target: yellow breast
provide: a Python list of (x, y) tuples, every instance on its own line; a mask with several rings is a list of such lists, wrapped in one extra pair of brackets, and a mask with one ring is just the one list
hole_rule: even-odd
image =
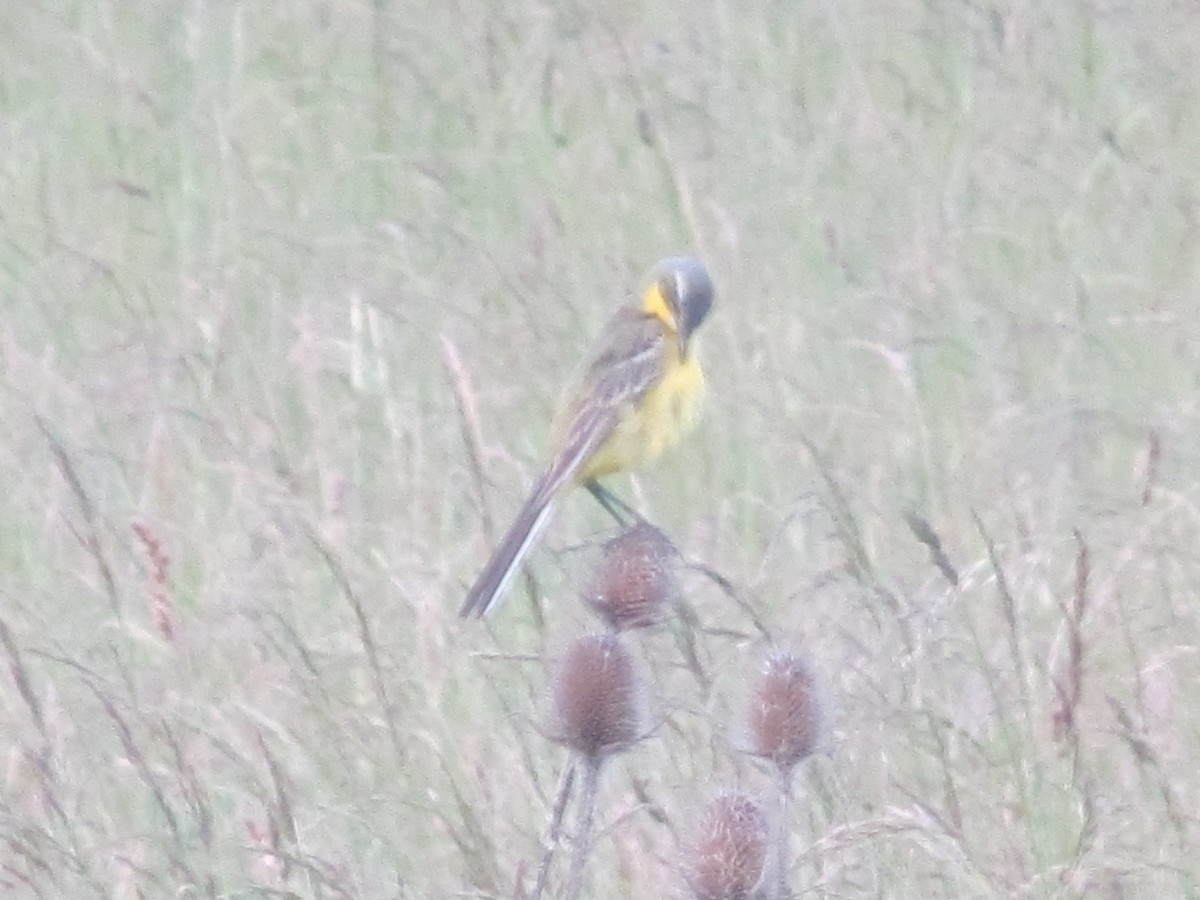
[(702, 369), (694, 352), (682, 358), (674, 341), (667, 341), (665, 347), (669, 355), (662, 378), (644, 396), (639, 404), (629, 406), (612, 434), (600, 447), (578, 475), (580, 482), (647, 465), (678, 444), (697, 424), (702, 410), (705, 387)]

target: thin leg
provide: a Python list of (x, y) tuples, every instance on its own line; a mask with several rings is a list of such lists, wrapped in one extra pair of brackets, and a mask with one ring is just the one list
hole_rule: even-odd
[(593, 479), (584, 483), (585, 487), (609, 514), (613, 516), (622, 527), (627, 527), (633, 522), (641, 522), (645, 519), (630, 506), (606, 488)]

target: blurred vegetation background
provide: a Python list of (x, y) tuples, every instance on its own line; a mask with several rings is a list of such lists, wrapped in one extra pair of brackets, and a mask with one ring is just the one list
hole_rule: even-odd
[(604, 774), (592, 896), (683, 895), (676, 864), (690, 821), (718, 783), (759, 791), (770, 779), (738, 751), (738, 709), (766, 646), (802, 647), (826, 680), (833, 717), (828, 752), (802, 775), (792, 809), (791, 884), (799, 897), (1196, 897), (1200, 715), (1188, 698), (1199, 674), (1200, 272), (1200, 19), (1192, 2), (951, 2), (561, 3), (103, 1), (6, 4), (0, 16), (0, 635), (0, 888), (11, 897), (334, 897), (517, 896), (529, 886), (565, 753), (542, 737), (547, 659), (591, 623), (577, 597), (592, 549), (612, 529), (586, 498), (570, 499), (534, 563), (537, 609), (522, 588), (487, 627), (453, 618), (464, 591), (537, 469), (553, 404), (600, 324), (660, 256), (689, 251), (710, 265), (719, 294), (703, 347), (711, 394), (705, 426), (676, 458), (617, 488), (681, 547), (737, 584), (769, 634), (703, 576), (684, 578), (695, 622), (654, 632), (641, 644), (661, 727)]

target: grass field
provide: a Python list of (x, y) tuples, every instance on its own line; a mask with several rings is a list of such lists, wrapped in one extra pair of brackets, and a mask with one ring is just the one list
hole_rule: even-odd
[[(771, 803), (772, 773), (743, 752), (746, 693), (771, 647), (804, 652), (826, 688), (826, 751), (801, 765), (787, 815), (789, 885), (796, 898), (1183, 898), (1200, 896), (1200, 387), (1200, 18), (1191, 2), (869, 2), (561, 3), (102, 1), (3, 5), (0, 20), (0, 895), (17, 898), (352, 897), (530, 897), (567, 752), (547, 736), (553, 666), (576, 635), (599, 628), (578, 598), (611, 525), (584, 495), (567, 500), (519, 589), (486, 625), (454, 617), (465, 591), (538, 468), (553, 406), (597, 328), (657, 258), (686, 251), (707, 261), (719, 293), (703, 346), (711, 398), (703, 428), (668, 464), (612, 484), (663, 529), (686, 556), (729, 578), (741, 605), (694, 567), (681, 574), (686, 616), (632, 638), (651, 734), (602, 771), (586, 897), (690, 897), (680, 873), (700, 810), (725, 786)], [(564, 895), (569, 838), (550, 866), (548, 896)]]

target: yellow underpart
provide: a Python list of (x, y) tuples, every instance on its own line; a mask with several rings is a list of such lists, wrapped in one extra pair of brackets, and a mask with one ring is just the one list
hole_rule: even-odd
[(647, 465), (675, 446), (694, 429), (700, 417), (705, 391), (704, 377), (695, 353), (690, 351), (686, 357), (681, 355), (677, 340), (667, 340), (663, 346), (667, 356), (662, 379), (646, 393), (638, 405), (629, 404), (612, 434), (599, 448), (576, 477), (580, 482)]

